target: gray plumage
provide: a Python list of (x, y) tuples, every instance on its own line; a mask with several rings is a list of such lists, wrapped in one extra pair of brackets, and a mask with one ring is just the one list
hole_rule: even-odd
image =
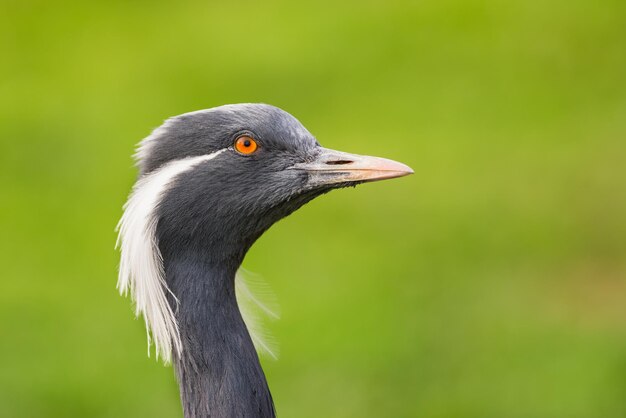
[[(392, 161), (343, 153), (322, 148), (314, 137), (291, 115), (273, 106), (256, 104), (225, 106), (179, 116), (169, 120), (141, 145), (138, 153), (140, 177), (134, 193), (140, 197), (140, 187), (154, 187), (155, 204), (146, 211), (146, 226), (154, 225), (152, 238), (160, 265), (159, 270), (164, 282), (154, 281), (165, 295), (174, 317), (177, 334), (170, 332), (172, 340), (180, 340), (180, 350), (174, 350), (173, 356), (185, 417), (275, 417), (273, 401), (253, 343), (240, 313), (235, 295), (235, 275), (248, 249), (270, 226), (314, 198), (333, 189), (370, 181), (410, 174), (408, 167)], [(129, 279), (121, 286), (125, 290), (130, 287), (136, 298), (146, 285), (132, 267), (127, 268)], [(232, 145), (242, 134), (258, 143), (258, 149), (249, 155), (240, 154)], [(140, 310), (154, 334), (158, 322), (149, 317), (152, 305), (149, 297)], [(133, 219), (142, 217), (134, 214), (120, 224), (131, 231)], [(125, 240), (131, 241), (122, 230), (121, 237), (123, 252)], [(186, 167), (174, 172), (174, 164)], [(164, 176), (168, 167), (174, 174)]]

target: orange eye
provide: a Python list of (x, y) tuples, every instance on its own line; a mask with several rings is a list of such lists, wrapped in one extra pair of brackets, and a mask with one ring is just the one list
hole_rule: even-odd
[(252, 154), (257, 150), (258, 146), (255, 140), (248, 136), (242, 136), (236, 139), (235, 145), (235, 149), (240, 153), (246, 155)]

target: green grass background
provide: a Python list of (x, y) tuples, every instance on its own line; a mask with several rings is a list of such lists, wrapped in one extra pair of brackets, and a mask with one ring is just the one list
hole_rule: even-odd
[(324, 146), (401, 160), (414, 168), (415, 176), (330, 193), (277, 224), (251, 249), (243, 265), (270, 281), (282, 305), (282, 319), (270, 325), (281, 345), (281, 360), (263, 362), (281, 417), (376, 417), (525, 418), (626, 417), (626, 3), (622, 0), (502, 0), (191, 2), (134, 1), (68, 2), (2, 0), (0, 4), (0, 417), (181, 417), (173, 370), (147, 358), (143, 321), (133, 319), (130, 302), (116, 294), (115, 225), (136, 174), (130, 157), (135, 144), (168, 116), (227, 103), (266, 102), (284, 108), (300, 119)]

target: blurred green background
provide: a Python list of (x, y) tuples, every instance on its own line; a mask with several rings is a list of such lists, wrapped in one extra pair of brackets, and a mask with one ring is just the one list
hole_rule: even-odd
[(0, 417), (181, 417), (173, 370), (147, 358), (143, 321), (133, 319), (130, 301), (116, 294), (115, 225), (136, 174), (131, 157), (135, 144), (168, 116), (227, 103), (266, 102), (284, 108), (300, 119), (324, 146), (400, 160), (415, 168), (415, 176), (336, 192), (315, 201), (269, 230), (251, 250), (243, 266), (265, 277), (280, 298), (283, 319), (270, 325), (281, 346), (281, 359), (263, 362), (281, 417), (626, 417), (626, 3), (622, 0), (509, 0), (253, 2), (162, 2), (156, 1), (58, 2), (3, 0), (0, 7), (0, 233), (0, 333)]

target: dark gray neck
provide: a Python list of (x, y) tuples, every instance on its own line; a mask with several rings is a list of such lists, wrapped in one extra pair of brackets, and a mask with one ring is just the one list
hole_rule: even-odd
[(272, 398), (261, 366), (250, 336), (244, 323), (236, 301), (234, 279), (239, 262), (235, 260), (230, 263), (215, 263), (187, 254), (169, 260), (165, 257), (166, 278), (171, 290), (177, 297), (179, 302), (176, 314), (183, 346), (182, 357), (175, 356), (175, 366), (185, 418), (226, 417), (274, 417), (275, 413)]

